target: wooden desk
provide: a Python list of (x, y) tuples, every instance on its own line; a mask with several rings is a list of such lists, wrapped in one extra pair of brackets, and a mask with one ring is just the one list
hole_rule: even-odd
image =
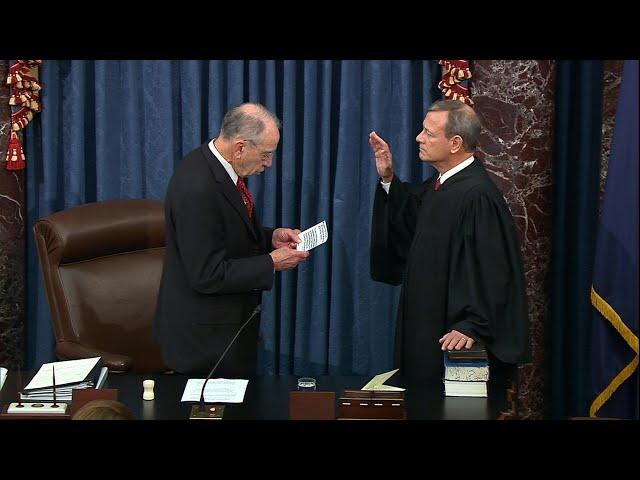
[[(442, 383), (404, 379), (397, 374), (386, 383), (406, 388), (405, 396), (407, 411), (407, 420), (475, 420), (496, 419), (500, 413), (508, 408), (504, 379), (492, 379), (489, 384), (489, 398), (444, 397)], [(188, 377), (175, 374), (124, 374), (110, 373), (104, 388), (118, 388), (118, 399), (129, 407), (138, 420), (187, 420), (192, 403), (180, 402)], [(296, 390), (297, 376), (258, 376), (250, 379), (243, 404), (226, 404), (224, 420), (289, 420), (289, 392)], [(360, 389), (371, 377), (353, 376), (317, 376), (317, 391), (332, 391), (336, 393), (336, 403), (343, 389)], [(16, 376), (10, 372), (0, 397), (3, 406), (16, 399)], [(155, 399), (147, 402), (142, 399), (143, 388), (142, 383), (146, 378), (155, 380)], [(23, 385), (29, 381), (31, 375), (25, 373), (21, 376)]]

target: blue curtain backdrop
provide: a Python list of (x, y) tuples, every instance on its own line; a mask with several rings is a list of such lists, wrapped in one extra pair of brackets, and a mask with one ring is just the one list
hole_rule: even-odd
[(225, 111), (245, 101), (261, 102), (277, 114), (283, 124), (281, 142), (272, 168), (248, 181), (263, 225), (306, 228), (327, 219), (330, 241), (312, 252), (310, 259), (296, 271), (278, 274), (273, 291), (263, 294), (262, 334), (264, 339), (259, 352), (259, 372), (265, 374), (371, 374), (391, 369), (398, 289), (370, 280), (368, 255), (373, 194), (378, 178), (367, 135), (374, 129), (391, 144), (397, 172), (402, 179), (419, 182), (434, 173), (432, 168), (419, 162), (415, 139), (427, 108), (439, 95), (436, 87), (441, 70), (435, 61), (59, 61), (47, 60), (41, 71), (44, 110), (27, 132), (26, 148), (30, 159), (27, 184), (28, 233), (27, 368), (54, 360), (54, 339), (31, 227), (38, 218), (59, 210), (94, 201), (119, 198), (147, 198), (164, 200), (166, 186), (175, 166), (185, 154), (216, 135)]
[(598, 199), (602, 120), (603, 64), (602, 60), (557, 61), (556, 85), (555, 146), (553, 165), (553, 230), (550, 284), (551, 294), (549, 328), (549, 346), (551, 418), (560, 419), (575, 416), (587, 416), (591, 399), (590, 388), (589, 364), (591, 353), (591, 329), (593, 310), (590, 300), (598, 211)]

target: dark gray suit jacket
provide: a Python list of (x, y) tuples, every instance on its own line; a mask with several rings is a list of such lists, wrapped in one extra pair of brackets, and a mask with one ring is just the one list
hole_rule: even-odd
[[(164, 362), (173, 370), (183, 373), (207, 373), (216, 362), (228, 343), (261, 300), (261, 292), (272, 288), (275, 267), (270, 256), (272, 229), (261, 227), (255, 215), (250, 219), (240, 193), (227, 172), (205, 143), (187, 155), (176, 168), (169, 183), (165, 203), (166, 225), (166, 255), (154, 322), (154, 338), (161, 346)], [(259, 317), (252, 320), (242, 332), (219, 367), (215, 376), (246, 376), (255, 374)]]

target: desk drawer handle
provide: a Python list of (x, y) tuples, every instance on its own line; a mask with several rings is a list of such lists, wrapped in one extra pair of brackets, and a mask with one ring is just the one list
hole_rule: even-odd
[(374, 406), (383, 406), (383, 404), (381, 403), (374, 403)]
[(352, 403), (344, 402), (341, 404), (345, 406), (350, 406), (351, 404)]
[(391, 406), (401, 406), (401, 404), (397, 403), (392, 403)]
[(368, 406), (368, 403), (361, 403), (358, 405), (363, 406)]

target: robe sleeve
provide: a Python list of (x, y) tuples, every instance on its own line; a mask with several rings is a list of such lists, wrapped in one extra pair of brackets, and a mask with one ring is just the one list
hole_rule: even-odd
[(459, 222), (452, 241), (450, 273), (448, 287), (447, 330), (457, 330), (477, 340), (483, 341), (489, 350), (503, 362), (514, 364), (524, 360), (528, 355), (527, 349), (528, 321), (522, 261), (513, 219), (503, 199), (484, 191), (472, 191), (464, 201)]
[(418, 196), (407, 183), (402, 182), (394, 175), (388, 195), (379, 183), (376, 188), (372, 216), (370, 256), (371, 279), (394, 285), (398, 285), (402, 282), (407, 258), (415, 230), (419, 203)]

